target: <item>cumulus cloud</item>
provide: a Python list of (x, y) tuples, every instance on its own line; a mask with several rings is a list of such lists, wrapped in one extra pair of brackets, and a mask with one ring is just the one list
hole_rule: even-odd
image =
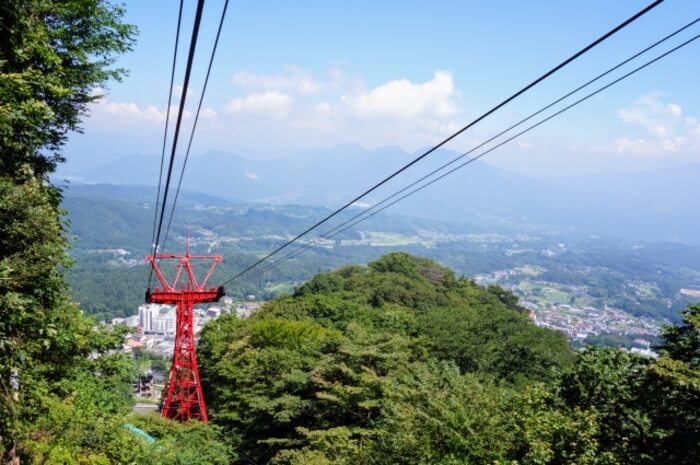
[(249, 94), (249, 95), (232, 99), (225, 107), (226, 111), (233, 113), (243, 113), (280, 119), (285, 117), (289, 114), (292, 103), (292, 98), (288, 95), (276, 90), (272, 90), (266, 92)]
[(660, 101), (661, 95), (657, 93), (636, 98), (631, 107), (618, 109), (618, 116), (623, 122), (636, 124), (644, 128), (652, 135), (663, 138), (668, 136), (672, 131), (672, 127), (675, 123), (677, 118), (681, 116), (682, 112), (682, 107), (674, 103), (665, 104)]
[(360, 81), (343, 78), (343, 85), (336, 92), (327, 92), (321, 100), (316, 96), (299, 97), (295, 102), (293, 113), (288, 120), (288, 127), (298, 134), (305, 133), (324, 144), (352, 142), (370, 146), (385, 145), (399, 145), (411, 150), (431, 143), (459, 129), (461, 125), (456, 117), (461, 111), (461, 95), (456, 88), (452, 75), (446, 71), (435, 71), (431, 79), (422, 82), (405, 79), (390, 80), (375, 87), (368, 88)]
[(113, 116), (122, 117), (124, 116), (153, 121), (165, 121), (165, 111), (159, 110), (156, 106), (150, 105), (142, 109), (136, 103), (130, 102), (113, 102), (105, 101), (101, 106), (104, 112), (105, 113)]
[(341, 103), (349, 108), (357, 116), (366, 118), (387, 117), (399, 119), (404, 119), (421, 117), (444, 118), (455, 115), (458, 111), (457, 100), (459, 96), (456, 91), (451, 73), (444, 71), (436, 71), (432, 80), (422, 83), (414, 83), (406, 79), (393, 80), (361, 94), (341, 97)]
[[(95, 104), (92, 108), (92, 112), (94, 116), (100, 119), (106, 119), (112, 122), (129, 124), (138, 123), (161, 123), (165, 121), (166, 117), (166, 112), (165, 108), (159, 108), (154, 105), (141, 106), (133, 102), (114, 102), (107, 99), (102, 99)], [(171, 119), (176, 115), (178, 110), (177, 106), (173, 105), (170, 109)], [(183, 118), (190, 118), (192, 115), (190, 111), (185, 110), (183, 114)], [(211, 118), (212, 116), (212, 110), (207, 112), (207, 117)]]
[[(339, 68), (330, 68), (323, 76), (292, 66), (287, 66), (278, 73), (264, 74), (242, 71), (235, 73), (232, 79), (237, 89), (230, 89), (234, 94), (212, 95), (212, 102), (221, 102), (202, 108), (199, 119), (224, 121), (226, 125), (208, 125), (212, 139), (222, 144), (233, 136), (239, 143), (250, 140), (274, 130), (277, 137), (274, 143), (279, 145), (316, 146), (343, 143), (357, 143), (369, 146), (399, 145), (410, 150), (429, 144), (461, 127), (461, 96), (449, 71), (435, 71), (429, 79), (418, 81), (399, 77), (387, 80), (373, 87), (368, 87), (359, 76), (347, 75)], [(166, 116), (166, 108), (137, 102), (118, 103), (104, 100), (95, 105), (93, 113), (101, 115), (94, 120), (111, 122), (118, 118), (131, 126), (151, 130), (147, 122), (163, 124)], [(171, 119), (176, 111), (175, 102), (171, 111)], [(175, 91), (178, 97), (182, 89), (178, 86)], [(184, 117), (192, 118), (188, 111)]]
[(211, 120), (216, 118), (217, 114), (217, 113), (214, 109), (207, 107), (203, 107), (200, 112), (200, 117), (204, 119)]
[(238, 86), (255, 89), (270, 90), (283, 90), (308, 95), (317, 94), (323, 89), (324, 85), (319, 81), (313, 78), (310, 73), (294, 66), (287, 66), (281, 74), (258, 74), (246, 71), (236, 72), (233, 76), (233, 83)]
[(695, 117), (683, 117), (683, 109), (681, 105), (671, 102), (664, 102), (662, 93), (657, 92), (636, 98), (629, 106), (618, 110), (617, 115), (620, 120), (642, 130), (642, 136), (632, 136), (626, 135), (617, 139), (613, 143), (613, 149), (619, 153), (625, 153), (655, 155), (691, 150), (700, 144), (700, 125)]
[[(183, 90), (184, 90), (184, 86), (180, 85), (175, 85), (173, 89), (173, 99), (178, 100), (181, 98)], [(192, 96), (192, 88), (188, 85), (187, 92), (188, 96)]]

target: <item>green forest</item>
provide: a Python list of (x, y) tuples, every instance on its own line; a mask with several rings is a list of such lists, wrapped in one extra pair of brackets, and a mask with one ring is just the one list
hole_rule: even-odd
[[(658, 320), (679, 321), (680, 312), (694, 299), (680, 293), (679, 289), (700, 287), (700, 249), (682, 244), (646, 244), (642, 247), (622, 240), (581, 238), (572, 235), (509, 233), (482, 233), (467, 225), (430, 222), (414, 218), (388, 216), (363, 224), (365, 230), (416, 241), (399, 248), (412, 254), (431, 258), (466, 276), (532, 266), (544, 271), (534, 279), (559, 286), (577, 287), (595, 307), (612, 306), (637, 317), (648, 317)], [(148, 271), (145, 264), (135, 264), (146, 255), (153, 212), (143, 207), (147, 198), (140, 188), (104, 185), (66, 189), (64, 205), (70, 217), (71, 255), (76, 263), (65, 273), (73, 296), (85, 311), (103, 320), (135, 314), (143, 298), (133, 288), (143, 288)], [(177, 208), (190, 229), (191, 251), (221, 254), (224, 258), (212, 280), (219, 283), (256, 261), (310, 223), (318, 221), (327, 211), (319, 208), (292, 206), (261, 207), (252, 205), (220, 207), (185, 204)], [(397, 249), (397, 245), (349, 244), (337, 241), (331, 246), (315, 247), (270, 270), (232, 282), (227, 288), (228, 294), (236, 299), (251, 293), (265, 301), (278, 296), (280, 287), (289, 288), (319, 273), (350, 263), (366, 263)], [(168, 242), (168, 251), (183, 250), (187, 230), (183, 227), (175, 230)], [(354, 239), (360, 235), (357, 230), (343, 232), (343, 240)], [(430, 243), (431, 235), (442, 235), (450, 239)], [(642, 283), (652, 292), (640, 293), (634, 283)], [(558, 250), (556, 256), (545, 256), (542, 250)], [(517, 284), (521, 275), (499, 285)], [(558, 244), (566, 241), (566, 250), (560, 251)], [(115, 256), (116, 249), (129, 255)], [(119, 260), (125, 258), (133, 262), (128, 264)], [(208, 237), (201, 231), (211, 231)], [(121, 195), (121, 200), (111, 198)]]
[[(69, 242), (60, 189), (50, 183), (49, 176), (64, 159), (62, 150), (69, 134), (78, 131), (91, 103), (101, 96), (95, 91), (125, 76), (125, 71), (114, 66), (116, 56), (132, 49), (136, 28), (122, 22), (124, 9), (100, 0), (52, 1), (7, 0), (0, 3), (0, 463), (14, 465), (28, 464), (65, 465), (229, 463), (227, 447), (218, 441), (215, 428), (197, 423), (182, 425), (152, 417), (135, 417), (131, 412), (131, 383), (135, 375), (134, 363), (127, 355), (114, 351), (122, 345), (124, 332), (107, 330), (85, 315), (72, 299), (63, 272), (70, 265)], [(140, 428), (158, 441), (153, 446), (129, 428)]]
[(481, 287), (431, 260), (402, 253), (389, 253), (364, 266), (346, 266), (314, 276), (291, 294), (271, 301), (249, 320), (226, 315), (204, 327), (198, 351), (211, 423), (178, 423), (152, 415), (132, 414), (131, 384), (137, 369), (133, 359), (119, 351), (125, 330), (108, 328), (84, 313), (74, 301), (65, 276), (72, 263), (61, 190), (48, 177), (64, 159), (63, 148), (70, 134), (79, 131), (98, 90), (127, 75), (114, 61), (135, 46), (136, 28), (124, 22), (124, 9), (102, 0), (7, 0), (0, 3), (0, 463), (9, 465), (206, 464), (452, 464), (696, 464), (700, 447), (700, 304), (687, 307), (678, 323), (664, 328), (654, 360), (614, 349), (571, 350), (562, 334), (534, 326), (514, 295), (498, 287)]
[(696, 406), (700, 400), (700, 305), (684, 312), (685, 324), (665, 329), (660, 359), (650, 360), (614, 349), (590, 349), (573, 353), (562, 334), (534, 326), (513, 295), (496, 287), (482, 288), (429, 260), (394, 252), (364, 267), (350, 266), (316, 276), (290, 296), (276, 299), (247, 321), (229, 315), (206, 325), (199, 350), (211, 419), (221, 428), (223, 440), (239, 455), (237, 463), (308, 464), (594, 464), (694, 463), (700, 448), (700, 420)]

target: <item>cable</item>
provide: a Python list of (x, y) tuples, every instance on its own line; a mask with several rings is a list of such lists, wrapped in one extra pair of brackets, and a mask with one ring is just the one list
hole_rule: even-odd
[[(158, 249), (158, 245), (162, 228), (165, 210), (176, 150), (180, 130), (191, 72), (201, 20), (204, 3), (204, 0), (198, 0), (194, 23), (191, 38), (182, 93), (179, 105), (178, 113), (168, 169), (164, 191), (163, 195), (163, 199), (158, 228), (153, 249), (154, 260)], [(150, 287), (153, 273), (151, 266), (151, 271), (149, 275), (148, 287)]]
[[(694, 20), (678, 29), (604, 72), (549, 104), (543, 107), (487, 140), (483, 142), (439, 167), (403, 188), (370, 207), (353, 216), (339, 225), (323, 234), (314, 241), (314, 246), (323, 240), (333, 236), (329, 236), (335, 231), (352, 222), (361, 216), (365, 215), (414, 186), (444, 169), (496, 139), (545, 111), (581, 90), (642, 55), (699, 22), (700, 22), (700, 16)], [(291, 251), (281, 258), (278, 263), (293, 258), (295, 251)], [(265, 267), (260, 273), (267, 271)]]
[[(321, 242), (324, 238), (329, 239), (362, 222), (438, 181), (450, 174), (479, 159), (494, 150), (504, 145), (577, 105), (652, 64), (657, 61), (694, 41), (700, 37), (700, 34), (696, 36), (676, 47), (639, 67), (627, 74), (579, 100), (512, 137), (502, 142), (477, 156), (472, 158), (437, 178), (414, 190), (382, 208), (365, 217), (354, 222), (334, 233), (330, 235), (331, 230), (315, 241), (289, 254), (279, 261), (257, 272), (252, 276), (254, 277), (266, 272), (297, 256)], [(369, 210), (361, 212), (364, 214)], [(358, 215), (351, 219), (357, 218)]]
[(364, 197), (423, 159), (461, 134), (527, 91), (560, 70), (610, 37), (663, 2), (663, 0), (657, 0), (652, 3), (611, 30), (571, 56), (492, 108), (416, 158), (359, 195), (279, 247), (274, 250), (222, 284), (225, 284), (255, 267), (287, 247), (354, 204)]
[(174, 77), (176, 65), (182, 16), (184, 0), (180, 0), (178, 17), (174, 49), (172, 63), (167, 107), (166, 112), (166, 118), (163, 139), (160, 163), (158, 182), (157, 194), (154, 213), (152, 233), (152, 244), (155, 244), (155, 237), (157, 220), (158, 216), (163, 167), (165, 155), (167, 137), (169, 122), (169, 116), (172, 99), (174, 83)]
[(229, 2), (229, 0), (225, 0), (216, 36), (207, 71), (194, 120), (180, 175), (170, 214), (168, 223), (165, 232), (163, 242), (164, 249), (167, 241), (174, 214), (175, 207), (178, 199), (185, 171), (200, 113), (203, 101), (207, 88), (208, 82), (219, 41)]
[[(511, 137), (461, 164), (438, 177), (406, 194), (380, 209), (346, 226), (333, 234), (327, 234), (323, 236), (327, 239), (332, 238), (357, 224), (366, 220), (394, 205), (404, 199), (424, 189), (447, 176), (481, 158), (491, 152), (495, 150), (576, 106), (658, 61), (695, 41), (700, 38), (699, 34), (638, 67), (617, 79), (578, 100)], [(297, 256), (319, 243), (323, 239), (317, 239), (316, 241), (306, 245), (305, 247), (298, 249), (284, 259), (279, 261), (264, 269), (259, 271), (253, 276), (257, 276), (272, 269)]]

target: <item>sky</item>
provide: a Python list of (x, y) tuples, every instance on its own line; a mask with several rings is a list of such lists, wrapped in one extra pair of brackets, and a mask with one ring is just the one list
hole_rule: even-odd
[[(225, 151), (252, 158), (273, 158), (340, 144), (357, 144), (369, 149), (395, 145), (411, 153), (435, 144), (650, 3), (636, 0), (432, 1), (404, 0), (336, 2), (231, 1), (193, 146), (193, 157), (210, 150)], [(700, 162), (700, 40), (487, 156), (484, 160), (498, 167), (541, 178), (654, 169)], [(72, 135), (65, 151), (68, 161), (63, 174), (84, 166), (98, 166), (127, 154), (160, 154), (177, 17), (177, 0), (127, 1), (125, 21), (137, 25), (140, 31), (134, 51), (121, 57), (116, 65), (129, 69), (129, 77), (102, 90), (104, 97), (92, 106), (82, 134)], [(700, 16), (698, 0), (669, 0), (531, 91), (448, 144), (448, 149), (466, 150)], [(207, 0), (182, 131), (188, 136), (224, 0)], [(176, 76), (176, 99), (181, 95), (185, 56), (194, 16), (195, 0), (186, 0)], [(616, 73), (616, 77), (700, 32), (700, 23)]]

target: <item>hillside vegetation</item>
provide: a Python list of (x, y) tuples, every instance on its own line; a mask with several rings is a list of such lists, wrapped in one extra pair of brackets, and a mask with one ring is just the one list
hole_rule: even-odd
[[(399, 247), (402, 251), (431, 258), (462, 274), (477, 278), (493, 273), (506, 271), (502, 277), (492, 282), (520, 293), (522, 299), (543, 307), (545, 301), (531, 289), (551, 287), (565, 294), (553, 300), (568, 304), (573, 296), (579, 307), (614, 307), (637, 317), (679, 321), (680, 312), (695, 298), (678, 292), (684, 288), (700, 288), (700, 248), (676, 244), (640, 244), (608, 238), (583, 238), (571, 233), (554, 233), (550, 231), (485, 231), (473, 225), (428, 221), (404, 216), (378, 215), (326, 242), (272, 269), (233, 282), (227, 288), (228, 295), (239, 299), (251, 293), (265, 300), (277, 297), (279, 287), (288, 288), (311, 278), (317, 273), (350, 263), (367, 263)], [(69, 212), (75, 264), (66, 274), (74, 298), (85, 312), (103, 320), (135, 314), (143, 296), (132, 289), (144, 288), (148, 273), (145, 265), (134, 265), (147, 254), (153, 224), (152, 209), (146, 208), (155, 196), (155, 188), (103, 186), (72, 186), (66, 190), (63, 205)], [(186, 237), (190, 237), (190, 249), (199, 253), (224, 255), (224, 259), (212, 279), (217, 284), (229, 278), (327, 214), (327, 210), (305, 206), (268, 206), (235, 204), (188, 192), (184, 204), (178, 203), (177, 215), (166, 247), (168, 251), (184, 250)], [(516, 271), (524, 267), (534, 271), (530, 276)], [(301, 244), (311, 242), (311, 238), (300, 240)]]
[(698, 413), (693, 407), (700, 399), (698, 306), (685, 313), (689, 324), (667, 331), (666, 354), (655, 362), (616, 350), (589, 350), (576, 355), (568, 350), (564, 335), (534, 326), (513, 295), (497, 287), (483, 288), (428, 260), (394, 252), (364, 267), (350, 266), (316, 276), (290, 296), (276, 299), (247, 321), (228, 315), (206, 325), (198, 352), (212, 420), (223, 430), (223, 439), (240, 454), (238, 463), (303, 464), (563, 464), (692, 463), (700, 445)]
[[(137, 417), (132, 414), (131, 382), (136, 375), (132, 359), (116, 350), (122, 347), (124, 332), (99, 326), (73, 302), (61, 271), (70, 265), (60, 189), (50, 183), (49, 176), (63, 159), (61, 150), (70, 132), (78, 130), (89, 104), (99, 98), (95, 90), (103, 90), (111, 79), (120, 79), (125, 71), (113, 67), (116, 56), (131, 49), (136, 29), (122, 22), (123, 8), (101, 0), (62, 1), (42, 0), (9, 0), (0, 2), (0, 463), (13, 465), (202, 464), (229, 464), (227, 449), (216, 438), (216, 430), (202, 424), (182, 425), (155, 417)], [(128, 427), (132, 423), (149, 433), (156, 442), (152, 444)]]

